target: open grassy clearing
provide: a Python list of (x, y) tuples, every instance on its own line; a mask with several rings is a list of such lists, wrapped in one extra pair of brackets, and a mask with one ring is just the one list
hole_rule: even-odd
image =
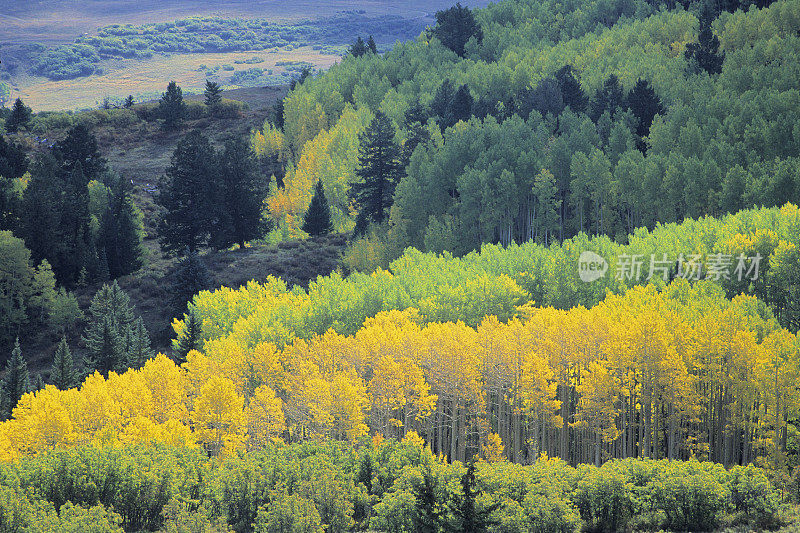
[[(187, 92), (200, 91), (208, 78), (230, 87), (231, 77), (237, 72), (245, 71), (253, 67), (273, 71), (273, 77), (279, 80), (282, 73), (287, 72), (286, 66), (275, 64), (287, 61), (301, 61), (310, 63), (319, 69), (326, 69), (341, 58), (337, 56), (322, 54), (307, 46), (291, 51), (249, 51), (224, 53), (178, 54), (141, 60), (108, 60), (103, 62), (104, 74), (68, 80), (51, 81), (41, 77), (23, 76), (15, 78), (12, 92), (38, 111), (74, 110), (97, 107), (104, 98), (122, 98), (132, 93), (137, 100), (155, 99), (164, 89), (168, 80), (175, 80)], [(237, 63), (255, 57), (263, 58), (264, 62), (256, 64)], [(212, 72), (216, 66), (220, 68), (209, 76), (209, 70), (200, 70), (201, 66), (209, 67)], [(224, 65), (234, 70), (223, 70)], [(292, 78), (285, 76), (284, 83)]]

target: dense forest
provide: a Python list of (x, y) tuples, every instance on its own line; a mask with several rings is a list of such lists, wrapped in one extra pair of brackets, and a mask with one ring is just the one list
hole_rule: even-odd
[[(0, 527), (11, 531), (98, 530), (339, 532), (353, 530), (402, 532), (709, 530), (727, 527), (774, 529), (791, 522), (800, 496), (800, 269), (800, 5), (797, 1), (747, 2), (543, 1), (507, 0), (476, 11), (457, 5), (436, 14), (437, 24), (384, 53), (373, 38), (356, 37), (342, 61), (321, 74), (303, 68), (261, 127), (213, 141), (195, 124), (241, 113), (210, 79), (202, 103), (186, 104), (180, 86), (171, 81), (158, 103), (134, 104), (132, 97), (102, 116), (154, 123), (177, 143), (152, 199), (151, 246), (177, 265), (172, 301), (174, 340), (169, 354), (155, 354), (142, 318), (116, 279), (134, 275), (147, 261), (141, 200), (102, 158), (90, 126), (72, 116), (33, 114), (20, 99), (2, 117), (6, 136), (0, 136), (0, 257), (12, 268), (0, 273), (3, 343), (8, 349), (0, 416)], [(301, 287), (274, 276), (237, 286), (211, 288), (205, 263), (213, 253), (242, 252), (259, 242), (292, 242), (345, 232), (351, 241), (337, 269)], [(19, 339), (43, 327), (59, 332), (50, 372), (33, 385)], [(65, 119), (57, 140), (30, 151), (30, 134)], [(107, 29), (100, 37), (141, 35), (157, 36), (148, 27)], [(97, 285), (91, 304), (82, 310), (72, 290)], [(605, 268), (590, 280), (581, 269), (586, 252)], [(185, 33), (177, 23), (161, 33), (179, 42)]]

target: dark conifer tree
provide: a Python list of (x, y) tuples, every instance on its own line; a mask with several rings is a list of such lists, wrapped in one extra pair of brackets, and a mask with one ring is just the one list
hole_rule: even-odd
[(187, 304), (199, 292), (211, 288), (213, 280), (206, 266), (198, 254), (187, 250), (184, 256), (177, 265), (171, 290), (173, 306), (175, 316), (180, 316), (186, 309)]
[(159, 115), (164, 121), (164, 127), (171, 130), (178, 129), (185, 115), (186, 106), (183, 100), (182, 91), (175, 81), (171, 81), (168, 85), (166, 92), (162, 94), (158, 109)]
[(221, 97), (222, 90), (221, 86), (217, 83), (206, 79), (205, 92), (204, 90), (205, 105), (210, 108), (214, 108), (220, 104), (222, 100), (222, 95)]
[(559, 85), (555, 78), (546, 78), (540, 82), (536, 88), (524, 92), (518, 100), (516, 108), (522, 117), (527, 118), (533, 110), (538, 112), (543, 116), (550, 114), (557, 117), (564, 109), (565, 105)]
[(622, 87), (616, 75), (611, 74), (604, 83), (602, 88), (598, 90), (591, 104), (590, 117), (595, 123), (606, 110), (611, 114), (612, 118), (616, 112), (616, 110), (624, 105), (624, 97)]
[(628, 95), (627, 100), (627, 106), (638, 120), (636, 131), (637, 135), (641, 137), (647, 136), (651, 125), (655, 116), (659, 114), (664, 115), (664, 109), (659, 98), (650, 84), (645, 80), (639, 79), (634, 87)]
[(439, 118), (440, 123), (447, 116), (451, 103), (455, 96), (455, 90), (450, 80), (445, 79), (437, 90), (430, 105), (430, 111), (432, 116)]
[(366, 43), (368, 50), (374, 54), (378, 53), (377, 45), (372, 35), (370, 35)]
[(128, 328), (127, 337), (125, 341), (127, 357), (127, 366), (134, 368), (141, 368), (148, 359), (152, 358), (154, 354), (151, 348), (151, 341), (143, 320), (141, 317), (137, 317), (133, 324)]
[(368, 52), (368, 48), (362, 37), (358, 36), (355, 42), (351, 46), (349, 52), (353, 57), (360, 57), (364, 55)]
[(62, 337), (54, 355), (53, 363), (50, 372), (50, 383), (62, 391), (73, 387), (77, 385), (77, 373), (74, 367), (74, 363), (72, 354), (67, 343), (66, 337)]
[(28, 165), (27, 157), (23, 148), (14, 142), (9, 142), (0, 134), (0, 177), (8, 179), (16, 179), (20, 177), (27, 171)]
[(466, 121), (471, 119), (474, 102), (468, 87), (462, 84), (449, 103), (447, 115), (448, 128), (460, 121)]
[(129, 109), (133, 107), (134, 103), (134, 99), (132, 95), (129, 95), (125, 100), (123, 104), (124, 109)]
[(462, 58), (465, 54), (465, 46), (470, 39), (474, 37), (479, 44), (482, 41), (483, 33), (471, 10), (458, 4), (446, 10), (440, 11), (436, 13), (436, 18), (437, 24), (433, 31), (433, 35), (438, 38), (441, 43)]
[(233, 244), (237, 244), (244, 250), (245, 243), (263, 235), (265, 228), (262, 212), (263, 201), (268, 192), (268, 182), (258, 171), (257, 162), (248, 142), (243, 137), (226, 141), (224, 149), (219, 155), (217, 163), (210, 177), (212, 190), (208, 192), (212, 198), (213, 216), (211, 230), (211, 244), (218, 249), (227, 248)]
[(333, 229), (329, 204), (325, 195), (324, 188), (321, 180), (315, 185), (315, 191), (310, 204), (304, 216), (304, 221), (302, 230), (312, 236), (317, 236), (329, 234)]
[(88, 351), (86, 362), (88, 370), (94, 368), (105, 373), (125, 367), (128, 359), (125, 349), (125, 340), (130, 328), (134, 325), (136, 317), (128, 296), (114, 280), (110, 285), (106, 284), (102, 286), (91, 302), (89, 311), (90, 317), (83, 339)]
[(185, 328), (181, 335), (173, 342), (175, 351), (176, 361), (179, 365), (186, 361), (188, 353), (193, 350), (199, 350), (201, 346), (202, 336), (202, 326), (201, 321), (196, 311), (190, 306), (189, 312), (184, 315)]
[(30, 391), (30, 379), (26, 361), (23, 357), (19, 343), (18, 337), (6, 366), (5, 377), (2, 386), (2, 394), (0, 397), (0, 415), (4, 420), (11, 418), (13, 409), (17, 404), (22, 395)]
[(474, 459), (469, 463), (467, 471), (461, 478), (461, 494), (455, 495), (454, 501), (451, 505), (451, 511), (456, 520), (456, 524), (452, 524), (447, 529), (454, 532), (487, 533), (492, 525), (496, 525), (496, 521), (490, 519), (490, 515), (500, 506), (499, 502), (479, 510), (476, 506), (476, 502), (481, 494), (477, 489), (475, 474), (476, 465)]
[(564, 104), (570, 107), (576, 113), (586, 112), (588, 106), (588, 99), (581, 88), (579, 82), (575, 77), (571, 65), (565, 65), (555, 74), (555, 78), (558, 84)]
[(284, 99), (280, 97), (273, 107), (273, 122), (276, 128), (283, 130), (285, 122), (284, 119)]
[(68, 176), (73, 173), (77, 165), (80, 165), (82, 172), (86, 178), (86, 183), (93, 179), (99, 179), (101, 175), (106, 169), (107, 162), (100, 154), (96, 137), (84, 124), (78, 124), (69, 130), (65, 139), (56, 143), (53, 147), (52, 152), (62, 169), (62, 175)]
[(700, 17), (700, 29), (697, 43), (691, 43), (687, 44), (685, 52), (685, 57), (689, 64), (689, 70), (696, 73), (704, 71), (712, 75), (721, 73), (724, 60), (724, 53), (719, 53), (719, 47), (720, 43), (719, 39), (713, 32), (711, 25), (715, 17), (710, 10), (706, 7)]
[(20, 98), (17, 98), (15, 102), (10, 115), (6, 120), (5, 127), (6, 131), (10, 133), (17, 133), (20, 127), (25, 127), (29, 124), (32, 117), (32, 112), (31, 108), (27, 107)]
[(443, 520), (443, 513), (439, 505), (435, 489), (436, 482), (428, 465), (422, 466), (422, 482), (414, 484), (412, 488), (415, 500), (414, 512), (412, 517), (415, 533), (439, 533)]
[(106, 210), (102, 218), (99, 239), (99, 245), (105, 252), (109, 275), (112, 280), (136, 271), (142, 266), (144, 253), (143, 242), (144, 231), (141, 212), (132, 199), (130, 182), (117, 177), (111, 185), (111, 189)]
[(155, 200), (165, 211), (159, 223), (159, 236), (162, 248), (166, 253), (182, 252), (186, 249), (193, 252), (208, 242), (211, 224), (215, 211), (210, 186), (212, 169), (215, 158), (215, 153), (207, 138), (197, 131), (192, 131), (178, 143)]
[(393, 201), (394, 190), (401, 177), (403, 171), (400, 150), (394, 140), (395, 131), (390, 119), (379, 110), (366, 132), (359, 136), (359, 166), (356, 173), (360, 181), (351, 184), (350, 196), (358, 210), (356, 231), (360, 233), (365, 230), (369, 222), (382, 223), (386, 218)]
[(63, 183), (58, 176), (58, 163), (50, 154), (42, 154), (34, 162), (31, 169), (31, 179), (24, 193), (20, 226), (21, 233), (27, 248), (31, 251), (32, 259), (37, 264), (43, 259), (47, 259), (53, 264), (60, 246), (59, 242), (63, 189)]
[(64, 193), (62, 197), (62, 203), (59, 210), (61, 218), (57, 235), (58, 241), (57, 256), (47, 258), (52, 263), (54, 271), (60, 283), (67, 286), (74, 286), (77, 282), (81, 271), (93, 267), (94, 263), (92, 238), (90, 224), (88, 181), (83, 171), (82, 163), (78, 161), (72, 167), (71, 172), (64, 185)]

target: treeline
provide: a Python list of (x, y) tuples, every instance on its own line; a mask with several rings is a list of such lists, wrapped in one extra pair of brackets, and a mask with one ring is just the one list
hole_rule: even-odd
[(769, 473), (752, 466), (726, 469), (721, 465), (693, 460), (685, 463), (647, 460), (612, 461), (599, 468), (587, 465), (574, 468), (559, 460), (544, 457), (529, 467), (497, 460), (487, 448), (487, 461), (447, 464), (437, 458), (412, 434), (402, 441), (376, 439), (354, 446), (337, 443), (292, 445), (268, 444), (262, 451), (212, 462), (199, 450), (176, 445), (90, 446), (54, 452), (0, 466), (0, 527), (9, 531), (148, 531), (323, 532), (368, 531), (437, 533), (448, 531), (519, 533), (525, 531), (574, 531), (613, 532), (631, 528), (638, 531), (677, 530), (709, 530), (721, 526), (773, 528), (783, 523), (785, 502), (795, 500), (798, 485), (793, 480), (787, 493), (772, 483)]
[(299, 235), (300, 221), (318, 181), (322, 181), (337, 231), (351, 231), (362, 206), (351, 204), (351, 186), (363, 183), (365, 138), (376, 132), (377, 116), (387, 115), (402, 171), (394, 177), (396, 187), (382, 234), (383, 247), (401, 251), (407, 245), (462, 255), (487, 243), (563, 240), (580, 232), (622, 239), (637, 228), (737, 210), (754, 205), (771, 206), (798, 200), (798, 146), (795, 129), (800, 97), (792, 81), (798, 46), (797, 3), (778, 1), (760, 9), (721, 11), (747, 6), (691, 4), (689, 12), (679, 6), (658, 12), (650, 4), (583, 2), (576, 6), (503, 2), (480, 11), (451, 9), (438, 15), (439, 24), (426, 38), (398, 45), (387, 54), (352, 54), (323, 74), (300, 83), (285, 100), (279, 116), (252, 140), (257, 152), (276, 165), (276, 184), (268, 203), (282, 236)]

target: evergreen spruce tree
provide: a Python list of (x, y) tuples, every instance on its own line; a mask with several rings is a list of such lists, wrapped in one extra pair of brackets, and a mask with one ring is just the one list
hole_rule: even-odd
[(37, 392), (45, 388), (46, 385), (43, 379), (41, 374), (37, 374), (35, 384), (32, 390), (32, 392)]
[(91, 218), (89, 210), (89, 201), (88, 180), (83, 171), (82, 163), (79, 161), (71, 166), (70, 174), (64, 185), (62, 199), (59, 209), (60, 217), (59, 229), (57, 235), (58, 240), (57, 257), (48, 258), (52, 261), (54, 271), (61, 284), (70, 287), (75, 285), (82, 269), (91, 267), (94, 262), (91, 251), (92, 247)]
[(171, 81), (168, 85), (166, 92), (162, 94), (158, 109), (159, 115), (164, 121), (164, 128), (171, 130), (178, 129), (185, 115), (186, 106), (183, 100), (182, 91), (175, 81)]
[(436, 17), (437, 24), (433, 31), (433, 35), (438, 38), (441, 43), (462, 58), (465, 54), (465, 45), (473, 36), (479, 44), (482, 41), (483, 33), (471, 10), (466, 7), (462, 7), (459, 2), (456, 5), (446, 10), (437, 12)]
[(208, 242), (212, 220), (217, 209), (212, 205), (211, 176), (215, 159), (215, 153), (207, 138), (196, 130), (186, 135), (179, 143), (172, 156), (171, 162), (156, 198), (156, 202), (165, 210), (158, 227), (161, 245), (165, 252), (181, 252), (186, 249), (193, 252)]
[(469, 89), (466, 85), (462, 85), (456, 92), (453, 98), (448, 105), (448, 127), (454, 125), (460, 121), (466, 121), (470, 119), (472, 115), (472, 109), (474, 104), (474, 100), (470, 93)]
[(521, 116), (527, 118), (530, 114), (534, 110), (540, 113), (543, 117), (549, 114), (558, 117), (566, 106), (558, 83), (555, 78), (550, 77), (543, 80), (534, 88), (523, 92), (518, 99), (517, 108)]
[(26, 247), (31, 251), (31, 256), (34, 263), (38, 263), (45, 259), (49, 260), (57, 274), (55, 262), (57, 258), (60, 247), (62, 197), (63, 193), (63, 183), (58, 176), (58, 163), (51, 154), (41, 154), (34, 162), (31, 169), (31, 179), (26, 189), (23, 197), (20, 221), (20, 232), (25, 242)]
[(204, 90), (205, 105), (210, 108), (214, 108), (220, 105), (222, 101), (222, 95), (221, 97), (222, 90), (221, 86), (217, 83), (206, 79), (205, 92)]
[(15, 133), (19, 131), (19, 128), (27, 126), (29, 124), (32, 117), (32, 112), (31, 108), (27, 107), (20, 98), (17, 98), (13, 106), (12, 111), (5, 124), (6, 131), (10, 133)]
[(30, 391), (30, 379), (25, 359), (23, 358), (18, 338), (17, 338), (10, 358), (7, 362), (5, 376), (2, 387), (2, 396), (0, 396), (0, 414), (3, 420), (11, 418), (13, 409), (17, 404), (22, 395)]
[(99, 245), (104, 252), (106, 262), (106, 266), (110, 279), (115, 279), (119, 277), (136, 271), (142, 266), (144, 253), (143, 241), (144, 233), (142, 213), (133, 201), (128, 181), (117, 178), (111, 187), (111, 192), (107, 206), (102, 218), (98, 239)]
[(368, 50), (374, 54), (378, 54), (377, 45), (372, 35), (370, 35), (366, 43)]
[(603, 113), (607, 110), (611, 115), (613, 119), (616, 110), (624, 105), (623, 89), (616, 75), (611, 74), (604, 83), (602, 88), (598, 90), (593, 101), (591, 102), (590, 117), (595, 123)]
[(475, 506), (481, 492), (477, 490), (475, 474), (476, 464), (474, 457), (469, 463), (467, 471), (461, 478), (461, 494), (455, 495), (450, 506), (452, 513), (456, 520), (456, 524), (450, 524), (447, 529), (454, 532), (487, 533), (496, 522), (489, 517), (499, 506), (499, 502), (479, 510)]
[(213, 281), (205, 264), (196, 252), (191, 252), (187, 250), (184, 256), (178, 264), (175, 272), (174, 281), (172, 287), (172, 296), (173, 308), (176, 316), (180, 316), (186, 309), (187, 304), (199, 292), (210, 288)]
[(132, 95), (129, 95), (125, 100), (123, 104), (124, 109), (129, 109), (133, 107), (134, 103), (134, 99)]
[(264, 176), (259, 173), (257, 162), (248, 141), (241, 137), (227, 141), (212, 174), (209, 194), (212, 199), (213, 215), (210, 243), (218, 249), (227, 248), (233, 244), (239, 244), (240, 248), (244, 249), (246, 242), (261, 236), (265, 229), (262, 214), (263, 201), (268, 192), (268, 183)]
[(8, 179), (16, 179), (24, 175), (28, 168), (28, 163), (25, 151), (21, 146), (13, 142), (7, 141), (4, 136), (0, 135), (0, 177)]
[(390, 119), (382, 111), (378, 111), (366, 132), (359, 136), (359, 165), (356, 174), (360, 181), (351, 185), (350, 196), (358, 210), (356, 230), (359, 234), (364, 231), (370, 222), (381, 223), (386, 219), (393, 200), (394, 190), (401, 177), (403, 169), (400, 150), (394, 140), (395, 131)]
[(588, 100), (580, 86), (579, 81), (575, 78), (571, 65), (565, 65), (555, 74), (555, 78), (558, 84), (564, 104), (568, 106), (576, 113), (585, 112), (588, 107)]
[(77, 383), (77, 373), (74, 367), (73, 357), (67, 343), (66, 337), (63, 336), (55, 352), (53, 363), (50, 372), (50, 382), (60, 390), (65, 390), (74, 387)]
[(127, 365), (132, 368), (139, 368), (143, 366), (146, 361), (154, 356), (149, 335), (147, 331), (143, 319), (138, 316), (134, 323), (128, 329), (128, 338), (126, 339)]
[[(450, 80), (445, 79), (437, 90), (430, 105), (431, 116), (438, 117), (440, 124), (445, 120), (451, 107), (451, 103), (455, 96), (455, 91)], [(442, 126), (443, 131), (446, 126)]]
[(442, 522), (442, 512), (438, 504), (435, 489), (435, 481), (428, 465), (422, 466), (422, 484), (415, 484), (412, 488), (415, 499), (415, 506), (412, 518), (415, 533), (439, 533)]
[(355, 42), (351, 46), (349, 52), (353, 57), (360, 57), (364, 55), (368, 52), (368, 48), (366, 44), (363, 39), (359, 36)]
[(724, 61), (724, 53), (719, 53), (719, 47), (720, 43), (719, 39), (713, 32), (711, 25), (714, 19), (714, 15), (710, 9), (706, 7), (700, 17), (700, 30), (698, 36), (698, 42), (686, 44), (685, 57), (689, 64), (689, 70), (696, 73), (704, 71), (711, 75), (720, 74)]
[(634, 87), (629, 94), (626, 102), (627, 106), (638, 120), (636, 133), (639, 137), (643, 137), (647, 136), (655, 116), (659, 114), (663, 115), (665, 111), (659, 98), (650, 84), (646, 80), (639, 79)]
[(315, 186), (315, 191), (308, 209), (305, 214), (302, 230), (312, 236), (317, 236), (329, 234), (333, 229), (331, 218), (330, 208), (324, 192), (324, 187), (320, 179)]
[(199, 350), (201, 346), (202, 336), (202, 325), (199, 316), (194, 308), (190, 306), (188, 313), (184, 314), (185, 329), (177, 339), (173, 341), (173, 345), (177, 363), (181, 364), (186, 361), (188, 353), (193, 350)]
[(76, 167), (80, 166), (86, 184), (93, 179), (99, 179), (107, 167), (107, 163), (100, 153), (96, 137), (84, 124), (79, 124), (69, 129), (65, 138), (53, 145), (52, 152), (62, 169), (61, 175), (66, 179), (75, 172)]
[(83, 339), (88, 351), (86, 362), (88, 369), (94, 368), (105, 373), (109, 371), (124, 368), (128, 359), (125, 349), (125, 343), (129, 330), (135, 322), (134, 310), (127, 295), (115, 281), (110, 284), (104, 284), (92, 300), (89, 311), (90, 317)]

